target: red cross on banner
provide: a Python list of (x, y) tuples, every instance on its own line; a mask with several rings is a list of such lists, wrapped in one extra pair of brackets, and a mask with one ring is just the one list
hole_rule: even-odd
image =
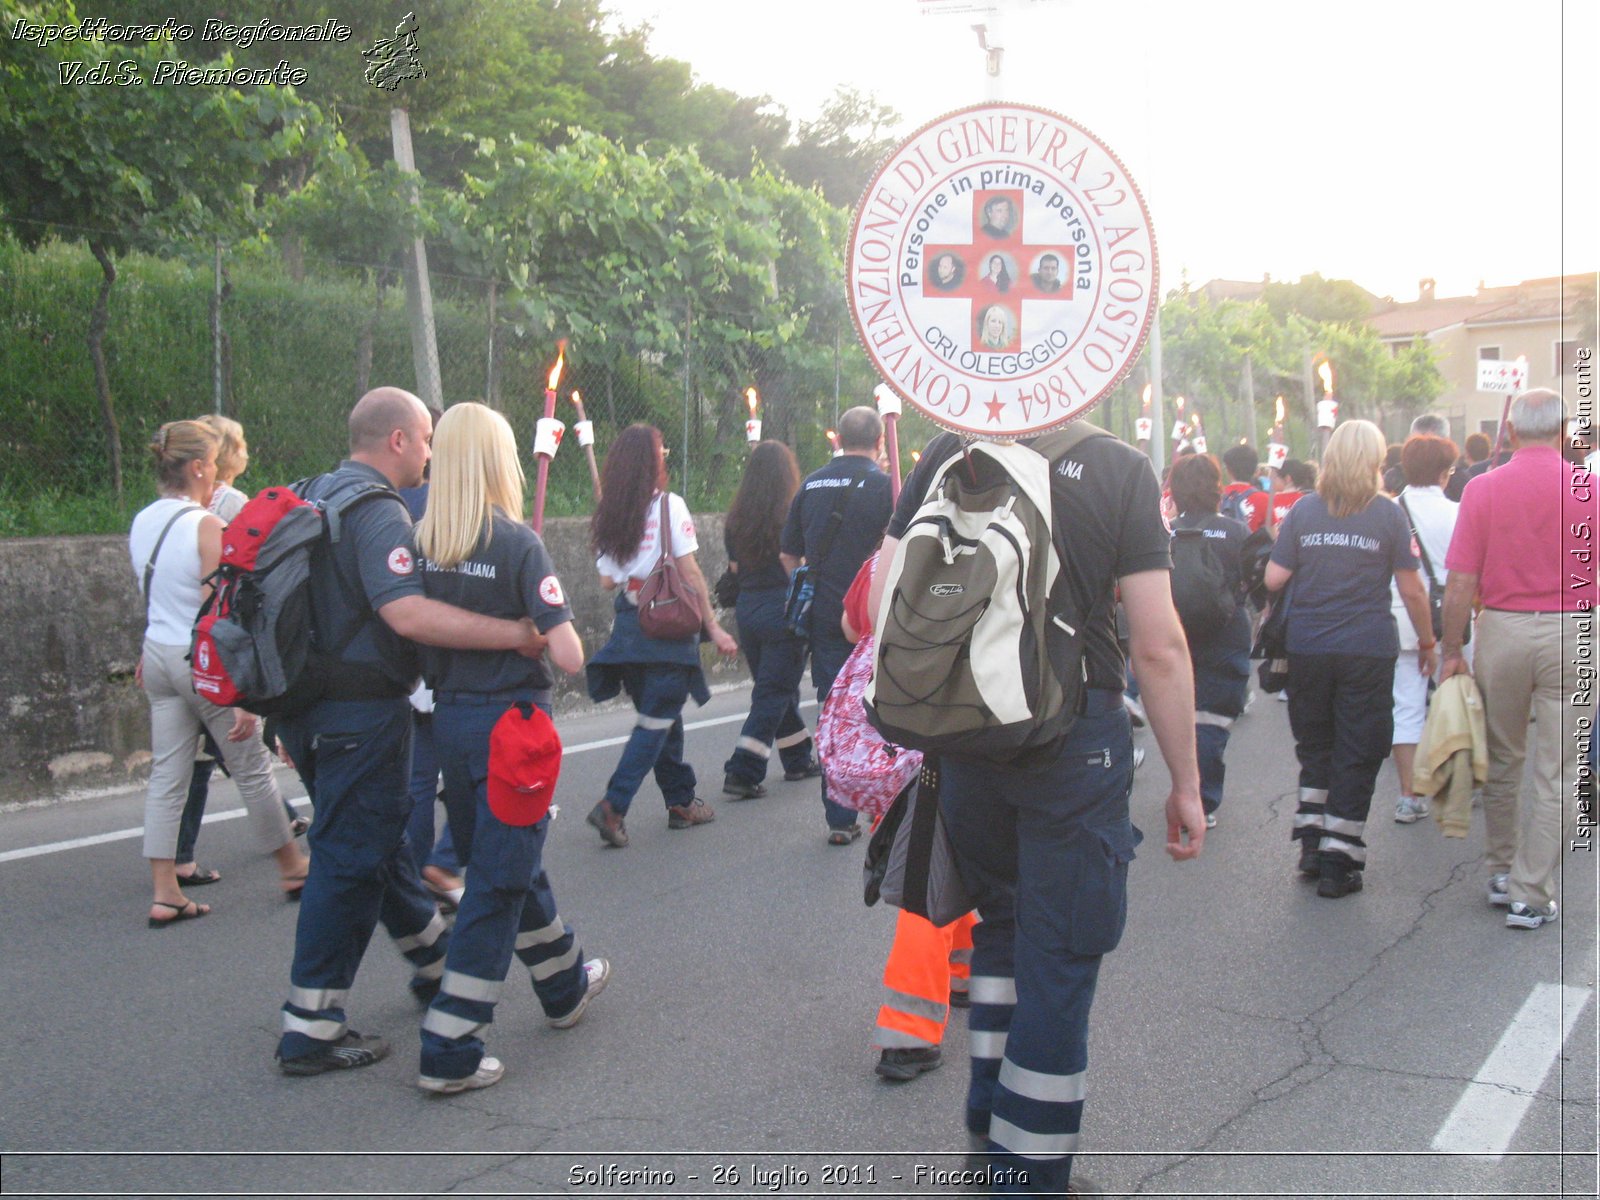
[(1011, 351), (1020, 347), (1022, 301), (1027, 300), (1067, 300), (1072, 298), (1071, 264), (1073, 260), (1070, 244), (1024, 242), (1022, 189), (998, 189), (972, 193), (972, 241), (962, 245), (929, 245), (926, 263), (926, 295), (971, 301), (968, 324), (973, 351)]

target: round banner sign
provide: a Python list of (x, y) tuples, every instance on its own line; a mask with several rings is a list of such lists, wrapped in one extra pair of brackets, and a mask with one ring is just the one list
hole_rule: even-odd
[(1058, 113), (1003, 102), (960, 110), (923, 126), (896, 149), (869, 183), (855, 217), (848, 246), (847, 285), (851, 311), (861, 340), (880, 375), (901, 397), (938, 424), (969, 436), (999, 441), (1029, 437), (1082, 415), (1106, 395), (1136, 363), (1154, 315), (1158, 286), (1155, 239), (1143, 197), (1117, 156), (1088, 131)]

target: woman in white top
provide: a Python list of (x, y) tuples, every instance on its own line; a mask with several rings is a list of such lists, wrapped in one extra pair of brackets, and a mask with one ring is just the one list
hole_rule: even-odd
[(215, 486), (219, 440), (213, 430), (195, 420), (164, 424), (150, 445), (162, 496), (135, 516), (130, 534), (130, 558), (147, 610), (139, 677), (151, 707), (152, 760), (145, 815), (145, 856), (150, 860), (154, 892), (148, 920), (152, 928), (203, 916), (211, 909), (184, 896), (174, 859), (180, 819), (201, 729), (210, 730), (244, 799), (258, 840), (276, 857), (285, 892), (296, 896), (306, 876), (306, 859), (294, 843), (266, 749), (255, 735), (255, 716), (242, 711), (219, 708), (195, 695), (187, 657), (192, 623), (203, 599), (203, 580), (218, 566), (223, 522), (206, 510)]
[[(1425, 434), (1409, 437), (1402, 447), (1401, 466), (1407, 484), (1395, 498), (1411, 524), (1419, 550), (1417, 556), (1422, 562), (1422, 582), (1428, 586), (1430, 567), (1433, 579), (1443, 586), (1446, 576), (1444, 564), (1458, 514), (1458, 504), (1445, 496), (1443, 488), (1457, 460), (1458, 448), (1449, 439)], [(1416, 749), (1425, 721), (1432, 678), (1415, 670), (1396, 669), (1393, 688), (1393, 760), (1400, 781), (1394, 820), (1407, 825), (1430, 813), (1428, 800), (1417, 796), (1411, 783)], [(1417, 649), (1417, 639), (1396, 586), (1391, 582), (1391, 606), (1400, 632), (1400, 662), (1410, 662)]]
[[(637, 423), (624, 430), (608, 452), (602, 474), (600, 502), (591, 521), (591, 539), (603, 588), (617, 591), (611, 637), (586, 666), (590, 697), (601, 702), (626, 691), (636, 710), (636, 723), (602, 798), (586, 818), (607, 845), (620, 848), (628, 843), (624, 818), (645, 775), (653, 772), (666, 804), (669, 829), (686, 829), (713, 821), (715, 811), (695, 794), (696, 774), (684, 758), (683, 706), (690, 696), (702, 705), (710, 698), (699, 660), (702, 635), (727, 657), (738, 653), (737, 642), (718, 625), (695, 554), (697, 543), (692, 517), (682, 497), (670, 492), (660, 430)], [(665, 543), (683, 579), (698, 599), (703, 621), (701, 632), (676, 641), (648, 637), (640, 628), (636, 597), (642, 584), (657, 562)], [(660, 528), (664, 499), (667, 528)]]
[[(222, 753), (207, 736), (203, 751), (194, 764), (176, 846), (175, 865), (181, 887), (201, 886), (221, 881), (221, 873), (196, 864), (195, 849), (206, 808), (210, 780)], [(237, 420), (218, 414), (206, 414), (196, 419), (218, 435), (219, 446), (216, 458), (216, 484), (207, 509), (225, 524), (232, 521), (248, 500), (248, 495), (232, 484), (249, 466), (249, 452), (243, 429)], [(309, 829), (309, 819), (300, 817), (285, 800), (285, 811), (295, 837)]]

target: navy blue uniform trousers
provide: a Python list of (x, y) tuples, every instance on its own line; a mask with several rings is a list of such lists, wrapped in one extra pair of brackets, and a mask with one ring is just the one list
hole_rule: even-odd
[(1087, 711), (1073, 726), (1059, 755), (1037, 770), (944, 757), (941, 802), (960, 874), (982, 917), (973, 932), (969, 1022), (971, 1066), (966, 1117), (969, 1133), (993, 1166), (1015, 1168), (1022, 1180), (998, 1184), (1000, 1192), (1062, 1192), (1068, 1183), (1085, 1101), (1088, 1024), (1101, 957), (1119, 943), (1126, 919), (1126, 874), (1140, 836), (1128, 817), (1133, 768), (1129, 721), (1118, 690), (1089, 690)]
[(283, 1058), (301, 1057), (343, 1037), (347, 1029), (344, 1003), (374, 929), (380, 920), (422, 979), (436, 979), (442, 971), (448, 936), (435, 904), (422, 885), (404, 833), (412, 806), (409, 791), (411, 707), (404, 697), (393, 699), (320, 702), (304, 713), (281, 721), (278, 732), (312, 799), (316, 816), (307, 837), (312, 860), (298, 916), (289, 998), (283, 1007), (279, 1053)]
[(490, 811), (487, 801), (490, 733), (514, 697), (442, 693), (435, 696), (434, 740), (444, 778), (444, 801), (454, 843), (467, 869), (465, 893), (457, 914), (440, 989), (421, 1025), (421, 1073), (438, 1078), (462, 1078), (474, 1074), (484, 1053), (483, 1030), (491, 1021), (514, 953), (529, 971), (532, 986), (547, 1017), (563, 1017), (576, 1007), (586, 987), (581, 951), (571, 928), (559, 916), (550, 883), (540, 860), (550, 821), (548, 814), (531, 826), (508, 826)]
[(740, 644), (750, 668), (754, 686), (750, 700), (750, 708), (732, 756), (725, 762), (725, 776), (746, 783), (761, 783), (767, 774), (772, 747), (776, 744), (784, 771), (795, 772), (808, 768), (812, 757), (811, 737), (799, 710), (799, 690), (807, 648), (806, 640), (794, 637), (783, 623), (787, 587), (741, 590), (736, 608)]

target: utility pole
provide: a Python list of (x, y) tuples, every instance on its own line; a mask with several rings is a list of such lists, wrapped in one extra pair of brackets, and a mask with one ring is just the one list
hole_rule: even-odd
[[(418, 395), (425, 405), (436, 411), (442, 411), (444, 407), (425, 243), (419, 235), (411, 239), (405, 253), (404, 266), (413, 355)], [(393, 108), (391, 112), (391, 129), (395, 159), (399, 167), (410, 177), (411, 201), (414, 207), (420, 207), (420, 193), (417, 183), (408, 113), (404, 108)]]

